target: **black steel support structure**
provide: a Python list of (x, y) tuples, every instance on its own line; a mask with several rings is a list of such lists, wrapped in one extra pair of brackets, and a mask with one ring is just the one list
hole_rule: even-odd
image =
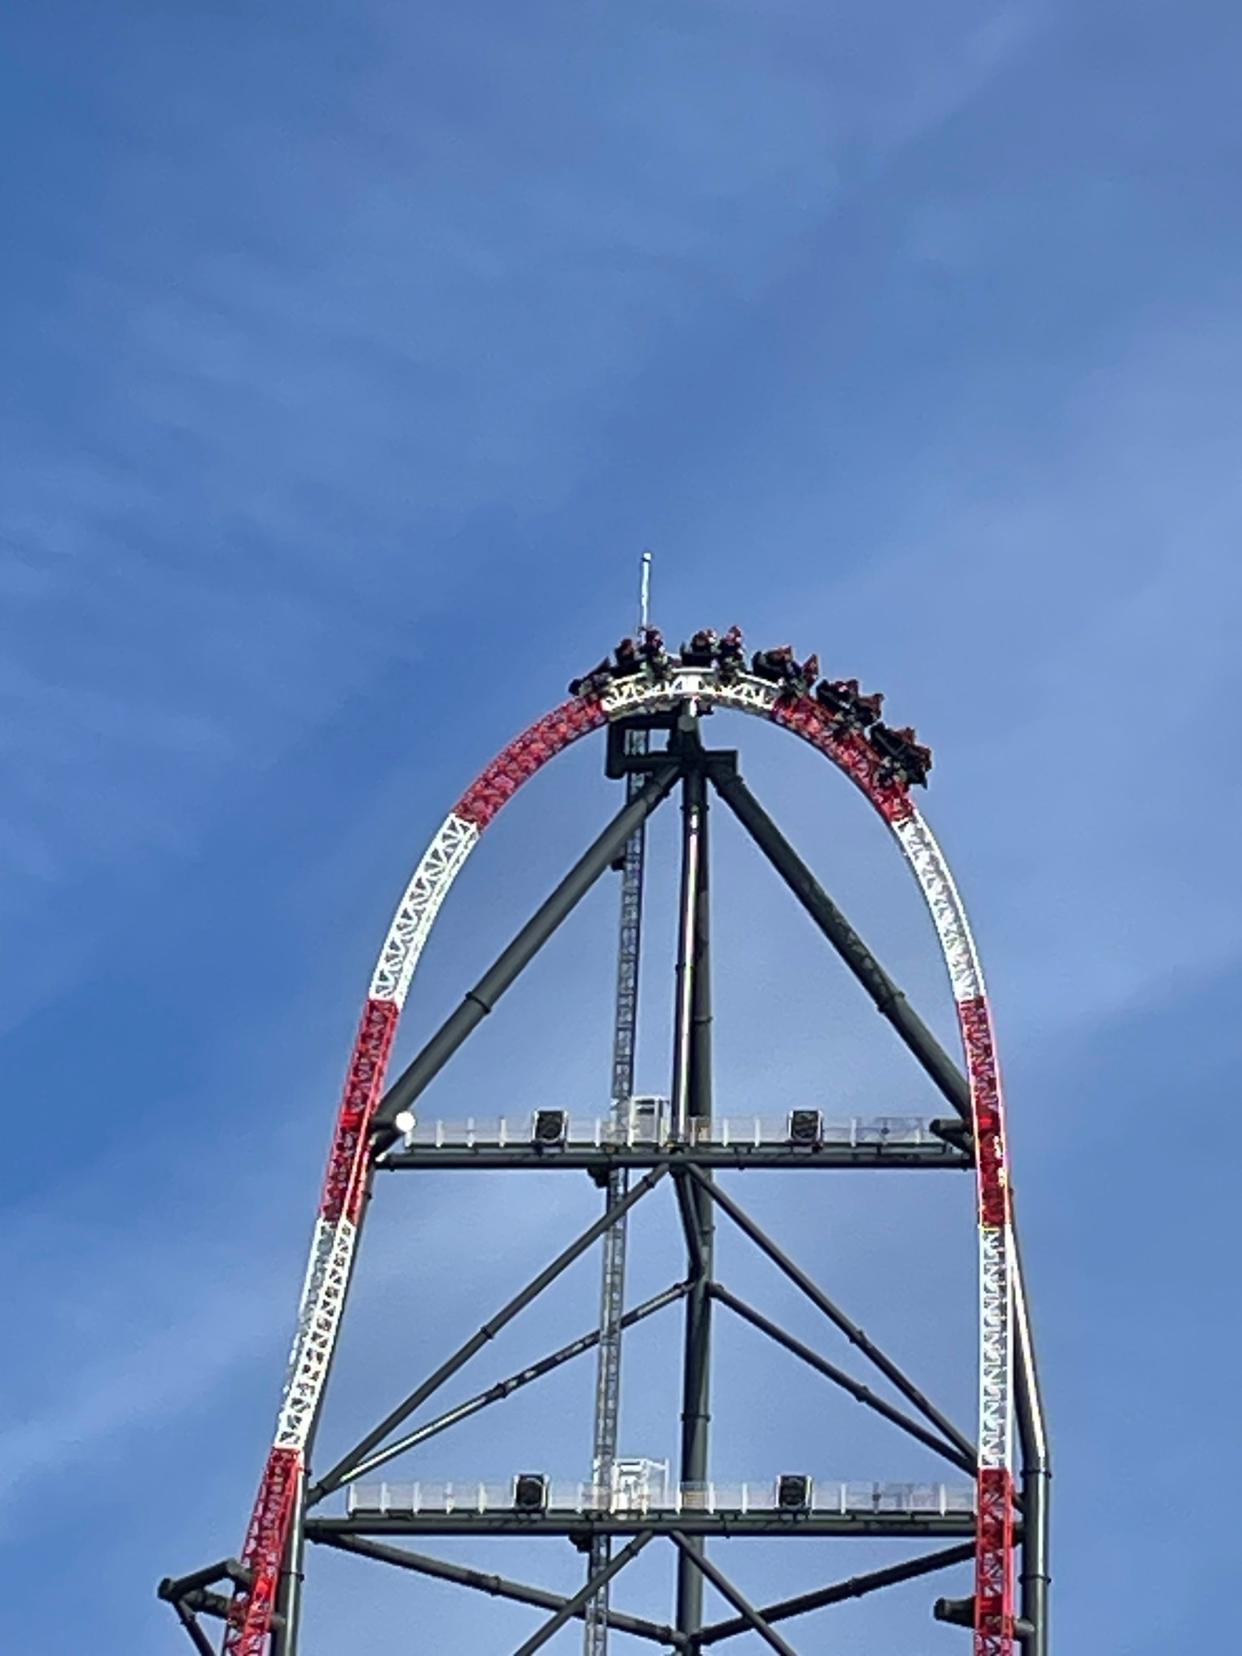
[(1015, 1221), (1015, 1307), (1017, 1327), (1016, 1380), (1016, 1415), (1022, 1464), (1022, 1497), (1024, 1513), (1024, 1538), (1020, 1554), (1019, 1611), (1031, 1630), (1023, 1643), (1028, 1656), (1048, 1656), (1049, 1642), (1048, 1600), (1050, 1583), (1049, 1520), (1051, 1461), (1020, 1248)]
[[(706, 788), (697, 725), (679, 732), (686, 753), (682, 802), (682, 857), (671, 1107), (674, 1140), (692, 1144), (701, 1124), (710, 1120), (712, 1105), (710, 945), (710, 891)], [(708, 1479), (711, 1384), (711, 1287), (714, 1245), (714, 1216), (709, 1192), (685, 1173), (676, 1174), (687, 1242), (687, 1270), (691, 1286), (686, 1302), (681, 1424), (680, 1479), (684, 1488), (704, 1485)], [(681, 1633), (694, 1636), (702, 1625), (704, 1574), (702, 1564), (703, 1542), (697, 1538), (686, 1541), (678, 1561), (676, 1626)]]
[[(544, 1611), (545, 1620), (517, 1646), (516, 1656), (536, 1656), (567, 1624), (597, 1616), (605, 1628), (677, 1651), (700, 1652), (748, 1633), (787, 1656), (794, 1650), (777, 1624), (968, 1562), (974, 1550), (975, 1517), (967, 1504), (886, 1506), (879, 1490), (859, 1503), (799, 1509), (795, 1515), (770, 1504), (732, 1509), (698, 1497), (709, 1475), (714, 1307), (720, 1306), (966, 1477), (975, 1469), (975, 1445), (923, 1390), (749, 1214), (715, 1175), (723, 1170), (971, 1169), (967, 1080), (741, 779), (733, 753), (705, 751), (694, 706), (643, 718), (644, 732), (667, 732), (667, 746), (651, 753), (618, 725), (610, 729), (608, 775), (628, 777), (627, 802), (389, 1090), (376, 1113), (374, 1169), (579, 1170), (610, 1188), (607, 1209), (329, 1468), (297, 1490), (295, 1523), (272, 1623), (271, 1656), (298, 1656), (307, 1541)], [(668, 1132), (647, 1142), (540, 1142), (429, 1146), (406, 1136), (395, 1120), (410, 1108), (677, 783), (681, 784), (681, 874)], [(708, 784), (727, 804), (956, 1114), (903, 1141), (803, 1142), (790, 1130), (784, 1142), (724, 1143), (707, 1130), (713, 1115)], [(323, 1507), (329, 1497), (602, 1344), (605, 1328), (620, 1333), (684, 1300), (678, 1489), (639, 1504), (563, 1506), (514, 1501), (512, 1507), (375, 1508), (364, 1497), (342, 1514)], [(669, 1173), (688, 1259), (684, 1280), (429, 1418), (414, 1416), (512, 1321), (632, 1210)], [(1020, 1549), (1018, 1632), (1025, 1656), (1048, 1656), (1048, 1494), (1051, 1468), (1020, 1253), (1015, 1255), (1016, 1413), (1021, 1461), (1016, 1531)], [(750, 1603), (706, 1548), (709, 1540), (851, 1536), (953, 1544), (765, 1605)], [(714, 1279), (717, 1212), (743, 1232), (905, 1402), (900, 1407)], [(389, 1544), (394, 1536), (566, 1538), (591, 1559), (585, 1583), (572, 1597)], [(655, 1537), (677, 1554), (672, 1624), (616, 1608), (602, 1592)], [(241, 1565), (227, 1561), (160, 1585), (198, 1655), (212, 1648), (197, 1617), (226, 1617), (230, 1600), (212, 1587), (247, 1582)], [(704, 1584), (711, 1583), (736, 1614), (709, 1624), (704, 1617)], [(969, 1617), (969, 1601), (946, 1600), (940, 1618), (954, 1623)]]
[(749, 833), (836, 952), (871, 997), (878, 1012), (885, 1017), (949, 1103), (964, 1121), (970, 1121), (970, 1095), (966, 1079), (840, 911), (748, 788), (734, 767), (715, 767), (711, 775), (718, 792)]
[(628, 801), (522, 930), (386, 1093), (375, 1114), (375, 1135), (378, 1144), (390, 1143), (399, 1136), (393, 1124), (397, 1115), (411, 1106), (478, 1025), (600, 877), (624, 851), (627, 840), (671, 792), (678, 779), (679, 766), (667, 762), (655, 770), (645, 787)]
[[(482, 1571), (354, 1535), (315, 1531), (311, 1538), (341, 1551), (399, 1567), (414, 1573), (475, 1589), (487, 1595), (554, 1612), (562, 1610), (570, 1602), (565, 1596), (513, 1581), (494, 1573)], [(605, 1613), (607, 1625), (615, 1630), (678, 1650), (687, 1648), (689, 1642), (670, 1626), (608, 1609)], [(577, 1619), (584, 1619), (587, 1614), (585, 1604), (571, 1612)]]

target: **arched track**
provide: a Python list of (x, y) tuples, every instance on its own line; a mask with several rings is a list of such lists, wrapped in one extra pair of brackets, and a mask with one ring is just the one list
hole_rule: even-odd
[(244, 1561), (253, 1574), (252, 1588), (236, 1597), (225, 1639), (225, 1656), (262, 1656), (305, 1459), (340, 1321), (369, 1170), (371, 1120), (380, 1099), (395, 1029), (422, 949), (445, 896), (482, 832), (525, 781), (572, 742), (616, 719), (692, 702), (750, 713), (785, 727), (823, 753), (861, 789), (888, 824), (923, 892), (939, 938), (957, 1008), (970, 1087), (978, 1175), (980, 1337), (975, 1656), (1012, 1656), (1012, 1406), (1014, 1277), (1010, 1198), (1000, 1086), (991, 1020), (980, 967), (965, 911), (939, 847), (904, 786), (882, 778), (879, 761), (859, 731), (835, 726), (819, 704), (745, 672), (724, 683), (713, 668), (679, 667), (658, 681), (642, 674), (617, 680), (600, 696), (571, 700), (540, 719), (500, 753), (454, 807), (412, 875), (380, 953), (350, 1061), (318, 1214), (276, 1430), (245, 1543)]

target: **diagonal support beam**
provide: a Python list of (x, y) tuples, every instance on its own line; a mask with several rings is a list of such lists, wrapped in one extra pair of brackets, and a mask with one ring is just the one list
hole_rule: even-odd
[(180, 1599), (173, 1603), (174, 1611), (180, 1623), (190, 1638), (199, 1656), (216, 1656), (213, 1646), (194, 1615)]
[(307, 1507), (315, 1504), (350, 1480), (361, 1463), (402, 1423), (491, 1340), (505, 1326), (555, 1280), (658, 1183), (664, 1170), (659, 1168), (636, 1183), (622, 1200), (608, 1209), (454, 1353), (307, 1492)]
[(689, 1187), (687, 1174), (681, 1166), (674, 1166), (673, 1175), (676, 1198), (686, 1246), (692, 1281), (698, 1281), (707, 1277), (707, 1263), (699, 1233), (699, 1216), (696, 1210), (693, 1191)]
[[(759, 1612), (768, 1623), (785, 1620), (948, 1568), (973, 1558), (976, 1544), (972, 1541), (889, 1566), (766, 1606)], [(710, 1625), (703, 1630), (697, 1643), (704, 1647), (748, 1632), (752, 1624), (740, 1615)]]
[(845, 1391), (851, 1396), (971, 1476), (975, 1474), (977, 1462), (973, 1451), (968, 1453), (950, 1444), (826, 1359), (720, 1284), (712, 1284), (712, 1296), (743, 1319)]
[(866, 1356), (924, 1417), (932, 1422), (945, 1437), (963, 1453), (974, 1458), (975, 1450), (969, 1439), (945, 1416), (903, 1372), (818, 1286), (729, 1195), (691, 1166), (689, 1173), (755, 1244), (829, 1319), (862, 1354)]
[(591, 1574), (583, 1587), (569, 1599), (528, 1639), (519, 1647), (513, 1656), (533, 1656), (564, 1626), (585, 1610), (587, 1603), (632, 1561), (651, 1539), (651, 1532), (647, 1531), (637, 1536), (602, 1568)]
[(707, 1556), (695, 1550), (684, 1536), (675, 1533), (672, 1538), (685, 1559), (691, 1560), (697, 1569), (739, 1613), (745, 1625), (759, 1634), (771, 1649), (783, 1656), (797, 1656), (791, 1646), (769, 1624), (761, 1612), (752, 1605)]
[(382, 1098), (375, 1114), (374, 1132), (377, 1145), (382, 1149), (396, 1140), (395, 1116), (411, 1106), (483, 1019), (584, 896), (623, 851), (628, 839), (670, 793), (681, 771), (677, 762), (656, 769), (646, 786), (621, 809), (490, 968)]
[[(493, 1574), (356, 1536), (310, 1531), (310, 1539), (348, 1553), (483, 1592), (489, 1595), (547, 1610), (559, 1611), (569, 1602), (564, 1596)], [(607, 1623), (614, 1630), (680, 1650), (688, 1647), (688, 1641), (672, 1628), (630, 1614), (609, 1610)], [(585, 1619), (584, 1607), (575, 1612), (576, 1619)]]
[(963, 1121), (972, 1121), (969, 1087), (966, 1078), (873, 955), (735, 770), (717, 766), (709, 771), (717, 791), (753, 839), (889, 1023)]
[[(505, 1378), (373, 1454), (353, 1469), (349, 1481), (358, 1479), (494, 1403), (505, 1399), (520, 1389), (598, 1345), (602, 1335), (597, 1328), (514, 1374)], [(658, 1311), (684, 1297), (689, 1290), (689, 1283), (678, 1283), (624, 1314), (619, 1323), (621, 1329), (628, 1329)]]

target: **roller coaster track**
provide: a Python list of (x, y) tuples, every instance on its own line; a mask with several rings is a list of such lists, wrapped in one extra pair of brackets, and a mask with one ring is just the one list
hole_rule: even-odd
[(906, 787), (856, 729), (837, 721), (808, 695), (795, 694), (753, 672), (680, 665), (672, 660), (664, 671), (636, 673), (557, 706), (508, 744), (459, 799), (414, 870), (381, 949), (365, 1000), (333, 1135), (275, 1430), (245, 1539), (242, 1578), (235, 1590), (224, 1633), (224, 1656), (262, 1656), (270, 1633), (282, 1567), (302, 1496), (309, 1453), (339, 1328), (375, 1158), (397, 1135), (394, 1102), (384, 1099), (385, 1077), (397, 1024), (427, 938), (447, 893), (486, 829), (527, 780), (571, 744), (614, 721), (677, 709), (728, 709), (775, 723), (814, 748), (848, 776), (882, 817), (922, 891), (938, 937), (955, 1000), (965, 1061), (977, 1177), (979, 1358), (974, 1624), (974, 1656), (1012, 1656), (1014, 1648), (1014, 1528), (1013, 1423), (1015, 1345), (1024, 1316), (1015, 1250), (1003, 1106), (992, 1017), (967, 914), (939, 846)]

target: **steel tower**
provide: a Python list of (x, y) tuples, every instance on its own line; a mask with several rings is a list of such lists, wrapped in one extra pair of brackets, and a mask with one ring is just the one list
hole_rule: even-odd
[[(739, 634), (698, 633), (672, 658), (652, 629), (571, 686), (571, 698), (510, 744), (458, 801), (413, 874), (384, 944), (364, 1007), (334, 1133), (277, 1423), (241, 1556), (159, 1585), (200, 1654), (214, 1655), (200, 1617), (222, 1620), (224, 1656), (297, 1656), (306, 1542), (500, 1596), (543, 1613), (515, 1656), (532, 1656), (576, 1620), (593, 1656), (610, 1634), (692, 1653), (747, 1635), (788, 1654), (799, 1616), (972, 1561), (974, 1593), (933, 1604), (937, 1619), (970, 1629), (974, 1656), (1048, 1656), (1048, 1451), (1017, 1238), (992, 1021), (975, 947), (952, 875), (912, 796), (932, 762), (911, 731), (890, 728), (854, 680), (820, 681), (815, 657), (800, 664), (786, 647), (743, 657)], [(311, 1470), (315, 1436), (368, 1196), (380, 1174), (462, 1168), (586, 1170), (607, 1194), (602, 1214), (375, 1426), (328, 1466)], [(709, 800), (716, 799), (738, 820), (951, 1109), (947, 1117), (882, 1123), (828, 1120), (819, 1108), (795, 1108), (779, 1119), (722, 1120), (712, 1099)], [(974, 1170), (978, 1236), (979, 1418), (972, 1440), (749, 1214), (717, 1173), (737, 1168), (880, 1173), (895, 1168)], [(425, 1090), (570, 912), (608, 868), (621, 868), (623, 901), (611, 1108), (591, 1121), (551, 1106), (524, 1123), (422, 1121), (415, 1109)], [(937, 932), (956, 1005), (964, 1063), (943, 1049), (744, 782), (735, 752), (704, 745), (701, 715), (718, 708), (763, 718), (795, 734), (841, 769), (878, 811), (918, 882)], [(606, 727), (608, 775), (626, 782), (626, 803), (447, 1020), (391, 1085), (385, 1074), (396, 1025), (427, 935), (451, 884), (481, 835), (521, 784), (572, 741)], [(966, 1484), (825, 1485), (804, 1474), (780, 1474), (765, 1485), (718, 1485), (708, 1474), (713, 1318), (725, 1312), (744, 1321), (969, 1480)], [(570, 1488), (518, 1469), (505, 1487), (392, 1484), (372, 1476), (391, 1461), (591, 1349), (598, 1353), (592, 1478)], [(681, 867), (671, 1079), (667, 1099), (635, 1099), (633, 1065), (643, 824), (675, 790), (681, 794)], [(495, 1335), (599, 1242), (604, 1242), (600, 1325), (461, 1404), (411, 1427), (410, 1421)], [(624, 1331), (674, 1305), (682, 1311), (680, 1459), (675, 1473), (618, 1461), (616, 1427)], [(720, 1564), (724, 1539), (819, 1536), (938, 1539), (949, 1544), (765, 1605), (750, 1603)], [(885, 1382), (877, 1392), (717, 1279), (714, 1243), (717, 1222), (738, 1228)], [(586, 1581), (568, 1597), (407, 1549), (393, 1538), (435, 1536), (569, 1537), (587, 1557)], [(685, 1244), (685, 1275), (645, 1302), (624, 1310), (624, 1224), (661, 1183), (672, 1190)], [(654, 1542), (671, 1544), (676, 1566), (667, 1620), (616, 1610), (609, 1589), (633, 1558)], [(725, 1619), (706, 1620), (705, 1583), (732, 1607)]]
[[(612, 1129), (618, 1140), (627, 1132), (634, 1089), (645, 852), (645, 824), (640, 823), (628, 840), (623, 853), (611, 1075)], [(612, 1489), (617, 1454), (628, 1217), (623, 1211), (601, 1238), (602, 1265), (592, 1465), (594, 1483), (599, 1489)], [(609, 1581), (605, 1580), (587, 1603), (583, 1640), (584, 1656), (606, 1656), (608, 1644)], [(606, 1212), (620, 1208), (629, 1190), (629, 1169), (616, 1165), (606, 1173)], [(649, 629), (651, 552), (642, 554), (638, 619), (640, 637)], [(590, 1539), (589, 1580), (603, 1574), (611, 1556), (611, 1539), (601, 1532)], [(649, 735), (645, 728), (633, 727), (624, 733), (626, 759), (639, 760), (649, 752)], [(626, 779), (627, 804), (633, 802), (646, 781), (640, 768), (630, 767)]]

